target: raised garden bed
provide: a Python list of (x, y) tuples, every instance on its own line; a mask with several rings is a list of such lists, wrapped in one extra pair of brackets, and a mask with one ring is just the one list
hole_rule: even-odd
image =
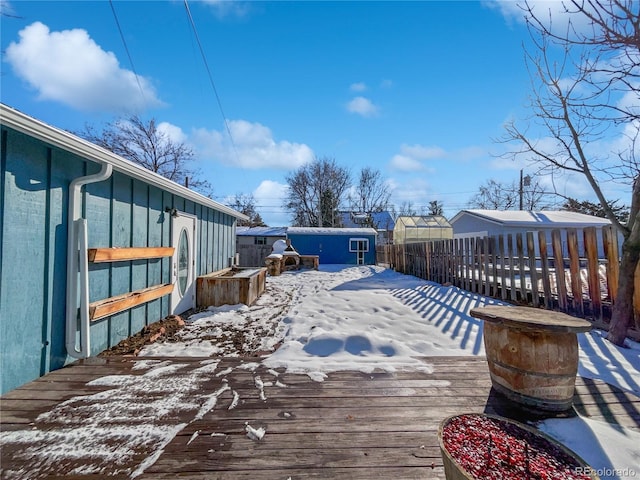
[(251, 305), (265, 292), (267, 268), (248, 268), (232, 267), (203, 276), (197, 278), (196, 287), (196, 304), (198, 308), (212, 306), (244, 304)]

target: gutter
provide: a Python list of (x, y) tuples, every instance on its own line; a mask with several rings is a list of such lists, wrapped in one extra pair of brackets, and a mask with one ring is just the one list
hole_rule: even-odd
[[(112, 165), (108, 163), (101, 163), (101, 169), (98, 173), (77, 178), (70, 182), (67, 227), (67, 277), (66, 300), (66, 340), (65, 345), (68, 354), (75, 358), (86, 358), (90, 356), (89, 287), (88, 276), (87, 239), (87, 220), (82, 217), (82, 186), (89, 184), (103, 181), (111, 177), (112, 171)], [(78, 344), (77, 336), (78, 330), (80, 335)]]
[(123, 158), (111, 152), (68, 132), (52, 126), (25, 114), (5, 104), (0, 103), (0, 118), (1, 124), (26, 134), (69, 152), (73, 153), (84, 159), (100, 164), (108, 163), (112, 165), (114, 170), (157, 187), (168, 192), (229, 215), (239, 220), (249, 220), (249, 217), (227, 206), (213, 200), (145, 168)]
[[(103, 181), (109, 178), (114, 170), (154, 186), (162, 190), (231, 216), (238, 220), (249, 220), (248, 216), (180, 185), (75, 135), (42, 122), (0, 102), (0, 124), (90, 161), (102, 166), (100, 172), (75, 179), (70, 183), (67, 226), (67, 261), (66, 328), (66, 347), (70, 356), (77, 358), (89, 357), (90, 349), (88, 303), (87, 221), (82, 216), (82, 187), (87, 184)], [(80, 342), (78, 347), (78, 330), (80, 330)], [(78, 305), (81, 309), (78, 317)]]

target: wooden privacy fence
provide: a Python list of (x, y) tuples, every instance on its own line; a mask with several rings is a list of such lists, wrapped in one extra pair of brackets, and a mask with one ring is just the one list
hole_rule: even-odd
[(272, 245), (256, 245), (236, 244), (236, 251), (239, 256), (239, 262), (238, 266), (243, 267), (259, 267), (264, 266), (266, 257), (272, 253)]
[[(611, 316), (611, 304), (618, 288), (619, 256), (618, 236), (614, 227), (606, 227), (600, 230), (590, 227), (580, 231), (575, 229), (551, 230), (550, 239), (544, 230), (487, 237), (468, 238), (396, 245), (382, 245), (377, 247), (377, 262), (400, 272), (442, 284), (451, 284), (466, 290), (513, 303), (562, 311), (579, 317), (588, 318), (605, 327)], [(636, 271), (636, 292), (640, 291), (640, 273)], [(636, 318), (640, 310), (639, 295), (635, 297)]]

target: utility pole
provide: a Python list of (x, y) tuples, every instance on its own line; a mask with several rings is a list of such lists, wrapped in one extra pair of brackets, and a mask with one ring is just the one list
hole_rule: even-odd
[(523, 199), (524, 187), (526, 186), (530, 186), (531, 180), (531, 176), (527, 175), (523, 177), (523, 169), (521, 169), (520, 172), (519, 196), (519, 210), (523, 210)]
[(519, 210), (522, 211), (523, 209), (523, 171), (521, 168), (520, 173), (519, 192)]

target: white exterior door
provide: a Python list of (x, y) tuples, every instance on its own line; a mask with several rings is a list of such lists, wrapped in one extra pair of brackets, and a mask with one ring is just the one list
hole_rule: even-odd
[(176, 217), (172, 217), (172, 245), (175, 249), (174, 255), (172, 261), (172, 279), (174, 287), (171, 296), (171, 310), (172, 314), (180, 314), (194, 307), (195, 307), (195, 263), (196, 241), (196, 218), (182, 213)]
[(365, 263), (365, 253), (369, 251), (369, 240), (366, 238), (349, 238), (349, 250), (356, 253), (356, 264), (360, 265)]

